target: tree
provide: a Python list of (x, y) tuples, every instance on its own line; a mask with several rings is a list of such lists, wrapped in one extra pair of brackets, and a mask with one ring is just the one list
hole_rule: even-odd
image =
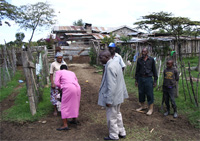
[[(0, 0), (0, 26), (2, 26), (2, 20), (6, 19), (9, 20), (16, 20), (16, 18), (18, 14), (18, 8), (15, 6), (11, 4), (10, 4), (4, 0)], [(7, 21), (5, 21), (5, 25), (6, 23), (9, 27), (10, 25), (11, 24)]]
[(83, 26), (84, 24), (83, 20), (81, 19), (77, 20), (79, 21), (74, 21), (73, 24), (75, 26)]
[(21, 47), (22, 46), (22, 42), (25, 37), (24, 33), (23, 32), (19, 32), (15, 34), (16, 39), (15, 42), (17, 44), (19, 44), (17, 45)]
[(33, 31), (32, 32), (29, 42), (29, 44), (32, 40), (34, 33), (38, 27), (48, 27), (54, 24), (55, 24), (54, 16), (55, 17), (57, 16), (53, 14), (55, 13), (54, 9), (50, 8), (50, 4), (41, 2), (37, 2), (39, 3), (33, 4), (24, 5), (20, 6), (21, 13), (16, 22), (20, 25), (20, 27), (25, 29), (25, 30), (29, 29)]
[(144, 16), (142, 16), (142, 17), (143, 20), (134, 23), (134, 24), (139, 26), (136, 28), (143, 29), (149, 31), (153, 31), (162, 30), (167, 31), (165, 32), (169, 33), (174, 36), (177, 42), (178, 47), (178, 51), (180, 59), (181, 59), (181, 43), (180, 36), (184, 34), (187, 29), (192, 28), (198, 25), (200, 25), (200, 22), (198, 21), (192, 21), (188, 18), (182, 17), (173, 17), (173, 15), (172, 13), (162, 12), (163, 11), (156, 13), (155, 12), (151, 14)]
[(16, 36), (16, 41), (22, 42), (25, 37), (24, 33), (22, 32), (18, 32), (17, 34), (16, 32), (15, 38)]
[(112, 41), (114, 44), (114, 40), (116, 36), (116, 34), (110, 33), (109, 37), (107, 36), (104, 37), (101, 41), (104, 45), (105, 43), (105, 47), (109, 47), (108, 46)]

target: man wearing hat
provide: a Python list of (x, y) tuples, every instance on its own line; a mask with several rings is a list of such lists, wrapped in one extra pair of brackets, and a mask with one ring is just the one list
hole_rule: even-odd
[(111, 54), (111, 58), (116, 61), (119, 62), (120, 66), (121, 64), (122, 69), (123, 71), (126, 66), (122, 58), (119, 54), (114, 51), (116, 51), (116, 47), (115, 43), (110, 43), (108, 47), (109, 50)]

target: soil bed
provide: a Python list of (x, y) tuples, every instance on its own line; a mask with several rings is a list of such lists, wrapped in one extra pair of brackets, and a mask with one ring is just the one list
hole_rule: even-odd
[[(79, 125), (69, 125), (72, 130), (66, 131), (56, 131), (56, 128), (60, 127), (62, 123), (60, 116), (54, 117), (52, 113), (40, 120), (41, 121), (22, 123), (17, 123), (1, 121), (1, 125), (0, 138), (2, 140), (64, 140), (73, 141), (75, 140), (86, 141), (103, 140), (103, 137), (108, 135), (108, 130), (106, 124), (106, 117), (104, 109), (97, 105), (98, 95), (98, 91), (100, 86), (101, 80), (101, 74), (95, 73), (96, 69), (92, 67), (87, 64), (69, 64), (69, 70), (74, 71), (78, 78), (82, 93), (81, 98), (80, 108)], [(158, 112), (160, 108), (156, 107), (154, 109), (155, 111), (152, 116), (147, 116), (142, 113), (135, 112), (134, 108), (135, 109), (139, 106), (138, 99), (134, 95), (136, 94), (129, 94), (129, 98), (123, 103), (121, 107), (121, 111), (123, 116), (124, 124), (127, 131), (127, 140), (174, 140), (172, 139), (181, 140), (198, 140), (200, 137), (199, 130), (190, 125), (187, 119), (183, 116), (179, 115), (178, 119), (174, 119), (173, 116), (164, 117), (162, 113)], [(7, 99), (1, 102), (1, 111), (8, 108), (6, 107), (5, 102), (8, 104), (13, 101)], [(140, 138), (136, 137), (135, 135), (145, 136), (147, 133), (150, 134), (149, 138), (142, 137)], [(142, 132), (144, 128), (146, 131)], [(13, 94), (14, 97), (17, 94)], [(11, 99), (15, 99), (12, 96)]]

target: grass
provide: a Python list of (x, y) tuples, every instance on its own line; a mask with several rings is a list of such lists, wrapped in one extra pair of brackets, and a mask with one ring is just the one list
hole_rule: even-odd
[[(184, 88), (182, 85), (182, 79), (180, 76), (179, 83), (179, 94), (178, 98), (175, 99), (177, 105), (178, 113), (179, 113), (186, 116), (189, 120), (191, 124), (195, 126), (196, 128), (200, 128), (200, 111), (199, 107), (196, 107), (194, 103), (194, 98), (192, 93), (192, 89), (189, 81), (188, 80), (189, 88), (192, 98), (192, 103), (190, 100), (189, 94), (186, 85), (186, 81), (184, 78)], [(135, 79), (131, 78), (130, 76), (126, 75), (125, 78), (127, 89), (129, 93), (131, 93), (135, 94), (136, 97), (138, 97), (138, 88), (134, 86), (135, 82)], [(156, 90), (158, 89), (154, 88), (154, 102), (157, 106), (161, 107), (162, 97), (163, 94), (161, 90)], [(183, 60), (185, 63), (185, 67), (188, 67), (187, 62), (191, 61), (190, 62), (192, 67), (197, 66), (198, 62), (198, 57), (194, 57), (192, 58), (184, 58)], [(191, 72), (192, 76), (197, 78), (197, 74), (200, 73), (194, 70), (192, 71)], [(196, 82), (192, 82), (194, 83), (194, 89), (196, 93)], [(184, 91), (183, 89), (185, 88), (186, 98), (186, 102), (185, 100)], [(198, 93), (200, 93), (200, 87), (198, 87)], [(200, 96), (198, 96), (198, 101), (200, 101)], [(187, 77), (189, 77), (188, 74), (187, 72)], [(200, 107), (200, 102), (198, 102), (199, 104)], [(188, 71), (187, 69), (186, 71)]]
[(35, 121), (51, 112), (53, 108), (52, 109), (52, 105), (50, 102), (50, 98), (49, 94), (50, 92), (50, 88), (44, 88), (43, 95), (43, 101), (41, 101), (38, 105), (37, 112), (33, 117), (31, 114), (29, 105), (28, 100), (27, 92), (26, 91), (26, 87), (24, 86), (25, 87), (21, 88), (20, 92), (16, 98), (15, 103), (16, 104), (9, 109), (3, 112), (2, 117), (3, 115), (3, 120), (10, 121), (20, 122), (29, 121)]
[(20, 83), (19, 84), (18, 80), (23, 79), (22, 76), (22, 71), (17, 71), (15, 74), (15, 75), (11, 81), (7, 83), (7, 85), (2, 87), (0, 90), (1, 94), (0, 92), (0, 103), (2, 101), (10, 95), (15, 89), (13, 88), (16, 88)]

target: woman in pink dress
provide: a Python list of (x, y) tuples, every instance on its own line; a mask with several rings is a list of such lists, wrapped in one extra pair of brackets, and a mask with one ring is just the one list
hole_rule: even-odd
[(70, 71), (67, 70), (67, 66), (65, 65), (61, 65), (60, 70), (56, 72), (55, 81), (54, 80), (55, 85), (61, 89), (62, 90), (61, 105), (61, 117), (63, 121), (63, 126), (57, 129), (57, 130), (61, 131), (62, 130), (69, 130), (67, 122), (68, 117), (74, 119), (70, 122), (73, 123), (77, 123), (76, 118), (77, 118), (79, 114), (79, 110), (81, 93), (81, 89), (76, 76), (74, 72)]

